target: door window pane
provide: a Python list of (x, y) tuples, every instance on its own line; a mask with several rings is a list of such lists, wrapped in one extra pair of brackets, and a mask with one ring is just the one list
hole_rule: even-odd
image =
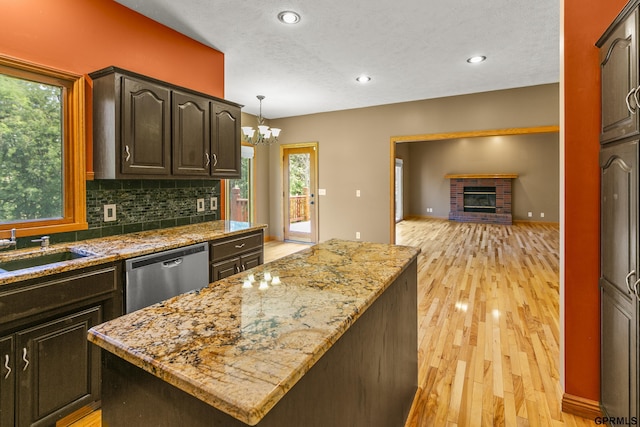
[(0, 222), (4, 223), (11, 222), (60, 218), (64, 216), (63, 207), (63, 87), (51, 85), (0, 74), (0, 171)]
[(227, 180), (227, 194), (228, 196), (227, 211), (228, 209), (227, 218), (233, 221), (250, 222), (252, 217), (251, 213), (253, 208), (252, 203), (251, 173), (252, 159), (244, 157), (241, 160), (241, 179), (235, 179)]

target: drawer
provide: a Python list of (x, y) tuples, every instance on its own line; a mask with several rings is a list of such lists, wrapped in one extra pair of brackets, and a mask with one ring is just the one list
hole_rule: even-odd
[(71, 275), (66, 274), (62, 277), (56, 278), (42, 278), (40, 282), (36, 281), (22, 286), (11, 286), (11, 289), (0, 292), (0, 324), (38, 314), (48, 310), (55, 309), (98, 296), (117, 291), (118, 287), (118, 278), (117, 267), (111, 266)]
[(211, 242), (210, 251), (210, 257), (212, 261), (216, 261), (235, 256), (242, 253), (262, 248), (263, 242), (263, 237), (262, 232), (258, 232), (225, 239)]

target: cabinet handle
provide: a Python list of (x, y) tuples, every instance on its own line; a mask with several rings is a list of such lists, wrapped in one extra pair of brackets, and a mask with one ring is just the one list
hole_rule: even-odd
[(23, 366), (23, 371), (27, 371), (26, 370), (28, 367), (30, 362), (29, 361), (26, 357), (27, 357), (27, 348), (23, 348), (23, 352), (22, 359), (25, 363), (24, 368)]
[(245, 271), (246, 269), (246, 265), (244, 264), (242, 264), (242, 271)]
[[(128, 145), (125, 145), (125, 153), (126, 155), (125, 162), (128, 162), (131, 157), (131, 155), (130, 150)], [(627, 101), (627, 105), (629, 105), (628, 102), (628, 98)]]
[(236, 265), (235, 267), (234, 265), (236, 273), (240, 273), (240, 269), (239, 266)]
[(216, 153), (213, 153), (214, 162), (213, 166), (215, 167), (216, 166), (218, 162), (217, 155)]
[[(628, 109), (631, 114), (635, 114), (636, 113), (635, 109), (631, 107), (629, 100), (629, 99), (633, 94), (635, 99), (635, 94), (637, 90), (638, 89), (633, 88), (627, 95), (625, 99), (626, 105)], [(637, 101), (636, 104), (637, 106)]]
[(640, 295), (638, 293), (638, 284), (640, 284), (640, 279), (639, 279), (634, 283), (633, 288), (633, 292), (636, 296), (639, 300), (640, 299)]
[(205, 151), (206, 161), (206, 166), (204, 167), (209, 167), (209, 166), (211, 162), (210, 163), (210, 158), (209, 153), (206, 153)]
[(8, 364), (9, 362), (9, 354), (5, 355), (5, 360), (4, 367), (6, 368), (7, 372), (4, 377), (4, 379), (7, 379), (11, 373), (12, 371)]
[(629, 294), (634, 293), (634, 291), (631, 287), (630, 283), (629, 282), (630, 277), (636, 273), (635, 270), (630, 271), (625, 278), (625, 282), (627, 286)]
[(242, 245), (235, 245), (235, 248), (240, 249), (244, 247), (245, 245), (245, 243), (240, 244)]
[[(640, 106), (640, 101), (638, 95), (638, 91), (640, 90), (640, 86), (633, 90), (633, 97), (635, 102), (636, 108), (636, 112), (639, 104)], [(633, 112), (632, 113), (633, 115)]]

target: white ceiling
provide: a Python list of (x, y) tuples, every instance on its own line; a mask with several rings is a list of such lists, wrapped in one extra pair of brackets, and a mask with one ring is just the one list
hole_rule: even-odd
[[(518, 87), (559, 82), (559, 33), (560, 0), (268, 0), (116, 0), (117, 2), (218, 50), (225, 54), (225, 99), (245, 105), (244, 111), (258, 114), (258, 94), (264, 95), (263, 116), (269, 119)], [(294, 10), (302, 16), (300, 24), (287, 26), (277, 21), (277, 14), (284, 10)], [(486, 55), (488, 59), (482, 64), (468, 64), (465, 59), (474, 55)], [(363, 86), (354, 79), (362, 73), (372, 76), (372, 81)]]

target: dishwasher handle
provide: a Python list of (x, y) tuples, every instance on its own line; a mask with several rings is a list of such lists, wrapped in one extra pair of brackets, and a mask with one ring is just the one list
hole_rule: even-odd
[(162, 263), (162, 267), (165, 268), (171, 268), (176, 267), (181, 264), (182, 264), (183, 260), (183, 258), (179, 258), (171, 260), (163, 262)]

